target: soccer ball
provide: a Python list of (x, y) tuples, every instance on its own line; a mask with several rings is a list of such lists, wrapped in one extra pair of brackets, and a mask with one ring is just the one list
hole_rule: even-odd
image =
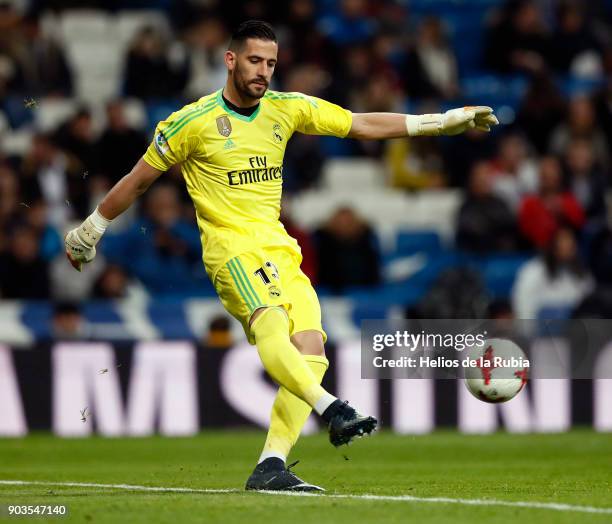
[(469, 391), (479, 400), (490, 403), (498, 403), (505, 402), (515, 397), (523, 388), (527, 381), (529, 362), (521, 348), (511, 340), (498, 338), (486, 339), (484, 345), (473, 348), (468, 357), (468, 362), (465, 368), (465, 384)]

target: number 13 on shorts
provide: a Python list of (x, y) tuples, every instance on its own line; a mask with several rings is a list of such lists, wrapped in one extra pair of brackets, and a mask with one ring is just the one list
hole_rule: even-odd
[(279, 273), (277, 268), (275, 264), (267, 260), (263, 266), (255, 270), (253, 274), (260, 277), (266, 286), (270, 285), (272, 282), (268, 275), (269, 274), (273, 279), (279, 280)]
[(260, 307), (283, 306), (288, 312), (292, 329), (302, 330), (313, 329), (321, 331), (325, 340), (326, 336), (321, 326), (321, 313), (318, 299), (310, 281), (300, 268), (301, 257), (282, 249), (264, 249), (256, 251), (244, 253), (231, 259), (218, 271), (214, 282), (215, 288), (226, 310), (241, 322), (250, 342), (253, 343), (249, 327), (249, 321), (254, 311)]
[(249, 316), (258, 308), (268, 306), (284, 305), (284, 296), (281, 275), (277, 263), (261, 256), (266, 254), (254, 252), (242, 254), (229, 260), (224, 267), (220, 269), (215, 280), (215, 287), (225, 307), (230, 313), (243, 322), (245, 316)]

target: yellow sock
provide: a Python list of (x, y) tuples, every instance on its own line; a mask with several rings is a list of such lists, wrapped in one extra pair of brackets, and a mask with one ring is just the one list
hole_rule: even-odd
[[(272, 456), (285, 459), (299, 437), (301, 430), (312, 410), (310, 406), (283, 387), (280, 387), (272, 408), (269, 430), (259, 462)], [(330, 363), (325, 356), (309, 355), (302, 356), (320, 383)]]
[(251, 330), (254, 335), (258, 352), (264, 367), (273, 380), (313, 407), (322, 399), (333, 398), (320, 385), (318, 380), (296, 347), (291, 343), (289, 333), (289, 320), (284, 309), (277, 307), (270, 307), (258, 316), (251, 326)]

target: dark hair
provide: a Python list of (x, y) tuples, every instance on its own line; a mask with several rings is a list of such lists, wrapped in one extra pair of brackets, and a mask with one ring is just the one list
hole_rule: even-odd
[(277, 37), (271, 25), (267, 22), (256, 20), (249, 20), (240, 24), (233, 34), (230, 42), (229, 49), (234, 50), (241, 48), (245, 41), (250, 38), (258, 39), (277, 42)]
[(209, 331), (229, 331), (231, 328), (230, 319), (224, 315), (216, 315), (211, 321), (209, 325)]
[(582, 277), (585, 273), (585, 269), (578, 254), (571, 260), (562, 265), (557, 258), (557, 246), (560, 236), (565, 233), (570, 233), (576, 242), (576, 231), (569, 225), (562, 222), (546, 246), (543, 253), (543, 258), (549, 279), (556, 279), (559, 275), (564, 266), (570, 273), (577, 277)]
[(80, 315), (81, 313), (79, 306), (76, 303), (68, 301), (62, 301), (55, 304), (53, 311), (53, 316), (56, 316), (68, 314), (76, 314)]
[(488, 318), (495, 319), (501, 316), (506, 315), (512, 315), (513, 313), (512, 306), (509, 300), (505, 299), (496, 299), (489, 303), (487, 310)]

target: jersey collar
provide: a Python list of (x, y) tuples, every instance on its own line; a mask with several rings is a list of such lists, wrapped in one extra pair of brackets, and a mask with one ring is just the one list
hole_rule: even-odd
[(249, 116), (242, 115), (234, 111), (226, 105), (222, 95), (223, 88), (217, 92), (217, 96), (218, 104), (226, 111), (234, 117), (247, 122), (253, 121), (259, 113), (261, 108), (262, 101), (261, 100), (256, 110)]

